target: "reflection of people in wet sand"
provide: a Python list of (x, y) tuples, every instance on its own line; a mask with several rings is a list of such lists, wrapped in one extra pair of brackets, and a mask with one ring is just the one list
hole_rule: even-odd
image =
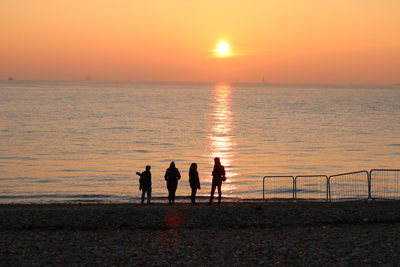
[(151, 184), (152, 186), (151, 179), (151, 171), (150, 173), (151, 166), (147, 165), (145, 171), (141, 173), (140, 172), (136, 172), (136, 174), (140, 177), (139, 180), (139, 190), (142, 190), (142, 194), (141, 201), (142, 205), (144, 202), (145, 195), (147, 192), (147, 203), (150, 204), (151, 196)]
[(195, 204), (196, 200), (196, 195), (197, 189), (201, 189), (200, 185), (199, 176), (197, 169), (197, 165), (196, 163), (192, 163), (189, 170), (189, 180), (190, 186), (192, 190), (191, 197), (191, 203), (194, 204)]
[(181, 177), (179, 170), (175, 167), (175, 163), (173, 162), (171, 162), (170, 167), (167, 169), (164, 177), (167, 182), (167, 186), (169, 194), (168, 199), (169, 197), (169, 205), (174, 204), (175, 200), (175, 195), (178, 183), (178, 181)]
[(220, 159), (221, 158), (216, 157), (214, 160), (215, 163), (214, 166), (212, 173), (213, 178), (212, 181), (211, 195), (210, 197), (209, 204), (211, 204), (213, 200), (214, 194), (216, 187), (218, 188), (218, 203), (222, 202), (221, 201), (221, 186), (223, 181), (226, 181), (225, 173), (225, 169), (223, 165), (221, 164)]

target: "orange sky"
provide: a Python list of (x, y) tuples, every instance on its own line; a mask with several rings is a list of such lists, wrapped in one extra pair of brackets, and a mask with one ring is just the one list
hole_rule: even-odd
[[(139, 81), (204, 81), (209, 82), (226, 81), (259, 82), (264, 75), (266, 81), (276, 83), (332, 83), (387, 84), (400, 83), (400, 0), (239, 0), (235, 1), (229, 0), (152, 0), (146, 1), (124, 0), (1, 0), (0, 5), (0, 80), (11, 76), (16, 79), (65, 80), (79, 80), (90, 74), (96, 80)], [(236, 55), (229, 58), (215, 58), (211, 51), (222, 38), (229, 42)]]

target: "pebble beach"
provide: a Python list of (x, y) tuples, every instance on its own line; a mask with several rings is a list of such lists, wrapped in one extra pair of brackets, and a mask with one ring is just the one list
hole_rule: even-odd
[(150, 205), (130, 204), (60, 204), (0, 205), (0, 266), (179, 266), (207, 266), (211, 265), (230, 266), (368, 266), (396, 266), (400, 260), (400, 201), (359, 201), (354, 202), (321, 203), (317, 202), (230, 202), (210, 206), (205, 203), (199, 203), (194, 206), (187, 203), (179, 203), (174, 206), (159, 203)]

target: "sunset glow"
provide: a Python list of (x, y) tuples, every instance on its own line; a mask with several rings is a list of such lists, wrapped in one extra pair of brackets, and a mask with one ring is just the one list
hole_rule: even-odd
[(239, 80), (243, 82), (259, 82), (262, 76), (270, 83), (396, 84), (400, 82), (400, 74), (399, 1), (359, 1), (355, 0), (323, 1), (318, 0), (302, 1), (234, 1), (222, 0), (217, 2), (208, 0), (192, 2), (175, 0), (167, 1), (83, 0), (73, 1), (3, 0), (0, 4), (0, 32), (1, 38), (0, 79), (51, 80), (81, 80), (88, 76), (95, 80), (130, 81), (182, 81), (227, 82)]

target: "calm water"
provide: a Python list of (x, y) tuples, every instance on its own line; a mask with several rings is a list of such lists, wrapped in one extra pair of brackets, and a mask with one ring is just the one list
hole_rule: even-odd
[(227, 169), (228, 181), (223, 186), (223, 195), (232, 198), (262, 198), (262, 175), (333, 174), (372, 168), (398, 168), (400, 156), (400, 88), (288, 86), (209, 84), (162, 84), (71, 82), (33, 82), (3, 81), (0, 86), (0, 203), (12, 202), (105, 201), (137, 201), (140, 195), (136, 171), (143, 171), (146, 164), (152, 165), (153, 183), (153, 196), (159, 198), (166, 197), (167, 192), (163, 175), (170, 162), (174, 160), (182, 175), (176, 194), (183, 197), (189, 196), (188, 171), (190, 163), (197, 161), (202, 185), (200, 196), (209, 195), (213, 158), (218, 155)]

